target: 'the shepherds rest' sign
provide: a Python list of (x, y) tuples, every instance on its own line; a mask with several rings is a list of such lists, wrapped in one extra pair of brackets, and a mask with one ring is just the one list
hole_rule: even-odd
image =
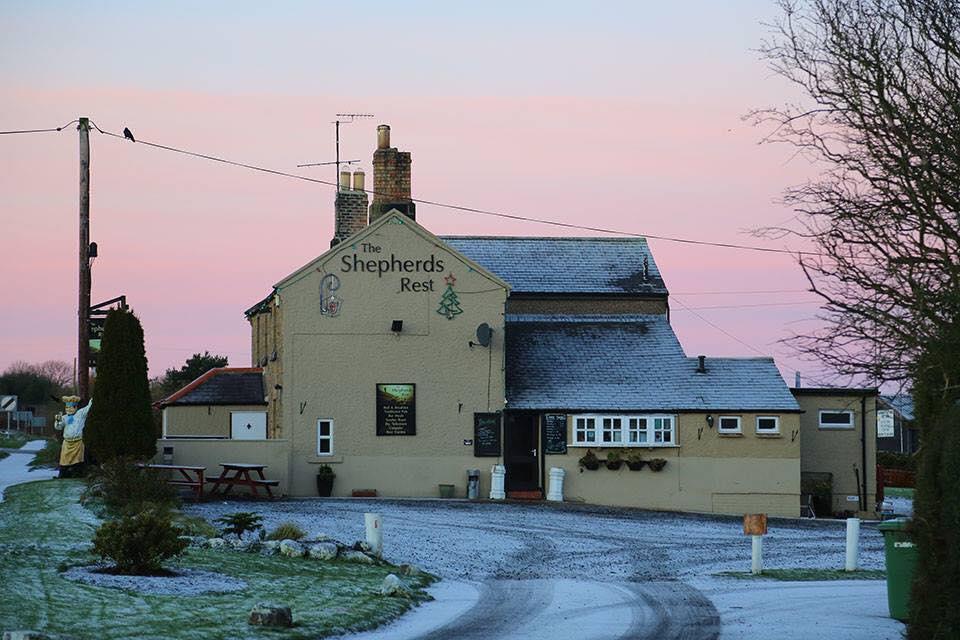
[(415, 404), (415, 384), (376, 384), (377, 436), (393, 436), (416, 435)]
[(371, 273), (382, 279), (385, 275), (402, 274), (416, 274), (412, 276), (400, 275), (398, 292), (425, 292), (438, 290), (433, 277), (418, 278), (423, 274), (442, 274), (445, 270), (444, 259), (432, 254), (427, 258), (407, 259), (392, 253), (388, 255), (382, 253), (382, 247), (368, 242), (360, 242), (359, 252), (342, 255), (340, 259), (340, 272), (345, 273)]

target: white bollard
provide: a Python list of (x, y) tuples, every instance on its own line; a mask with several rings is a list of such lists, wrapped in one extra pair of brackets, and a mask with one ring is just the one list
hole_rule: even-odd
[(763, 536), (759, 535), (752, 535), (752, 556), (751, 573), (758, 576), (762, 571), (762, 544)]
[(549, 473), (550, 479), (547, 497), (547, 501), (562, 502), (563, 500), (563, 489), (565, 470), (561, 468), (551, 468)]
[(506, 473), (504, 465), (493, 465), (491, 473), (491, 479), (490, 500), (503, 500), (506, 496), (504, 488), (505, 484), (505, 473)]
[(845, 570), (848, 572), (856, 571), (858, 567), (858, 549), (860, 522), (860, 518), (848, 518), (846, 521), (846, 547)]
[(383, 533), (381, 516), (376, 513), (365, 513), (366, 542), (371, 548), (371, 552), (378, 557), (382, 557), (383, 549)]

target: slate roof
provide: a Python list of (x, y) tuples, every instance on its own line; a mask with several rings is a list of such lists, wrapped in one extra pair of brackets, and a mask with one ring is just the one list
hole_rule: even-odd
[(882, 395), (881, 398), (889, 407), (899, 412), (904, 420), (910, 421), (914, 421), (914, 406), (912, 397), (907, 394), (898, 394), (896, 395)]
[(706, 358), (706, 373), (697, 373), (697, 359), (686, 356), (664, 315), (589, 315), (585, 316), (508, 314), (506, 318), (507, 400), (509, 409), (604, 411), (620, 410), (643, 411), (694, 411), (698, 410), (799, 412), (800, 408), (771, 358)]
[[(667, 290), (645, 238), (526, 237), (486, 236), (440, 236), (444, 242), (511, 285), (513, 293), (549, 294), (556, 293), (589, 294), (666, 294)], [(644, 278), (644, 264), (648, 272)]]
[(263, 378), (261, 368), (234, 368), (224, 367), (212, 369), (173, 394), (159, 402), (159, 406), (212, 405), (266, 405)]

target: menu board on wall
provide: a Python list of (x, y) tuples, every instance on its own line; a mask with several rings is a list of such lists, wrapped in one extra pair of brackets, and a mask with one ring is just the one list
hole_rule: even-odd
[(479, 457), (497, 457), (501, 455), (501, 415), (497, 413), (474, 413), (474, 456)]
[(567, 454), (567, 414), (545, 414), (543, 417), (543, 446), (545, 454)]
[(376, 384), (376, 407), (377, 423), (376, 432), (378, 436), (399, 436), (416, 435), (415, 404), (415, 384)]

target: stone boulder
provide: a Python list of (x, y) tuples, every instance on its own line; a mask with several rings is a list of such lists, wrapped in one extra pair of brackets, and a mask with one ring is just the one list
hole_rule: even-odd
[(400, 578), (391, 573), (386, 576), (383, 581), (380, 588), (380, 594), (386, 596), (406, 596), (410, 594), (409, 590)]
[(344, 561), (355, 562), (365, 564), (376, 564), (376, 559), (360, 551), (352, 550), (346, 550), (341, 553), (340, 556)]
[(353, 550), (358, 551), (365, 552), (369, 552), (373, 549), (367, 542), (363, 541), (356, 541), (352, 547)]
[(282, 540), (279, 545), (279, 550), (280, 554), (289, 557), (303, 557), (306, 552), (305, 546), (296, 541), (288, 539)]
[(211, 538), (206, 541), (206, 547), (213, 549), (222, 549), (227, 545), (226, 541), (222, 538)]
[(410, 564), (402, 564), (398, 567), (400, 575), (405, 576), (418, 576), (421, 574), (421, 570), (417, 566)]
[(310, 546), (308, 553), (309, 557), (313, 559), (325, 561), (333, 560), (337, 557), (339, 550), (336, 544), (331, 542), (321, 542)]
[(279, 606), (271, 604), (258, 603), (251, 611), (248, 620), (248, 624), (253, 625), (271, 627), (293, 627), (293, 622), (292, 615), (290, 607), (283, 606)]
[(273, 540), (269, 540), (263, 542), (260, 549), (260, 553), (264, 555), (273, 555), (279, 552), (280, 541)]

